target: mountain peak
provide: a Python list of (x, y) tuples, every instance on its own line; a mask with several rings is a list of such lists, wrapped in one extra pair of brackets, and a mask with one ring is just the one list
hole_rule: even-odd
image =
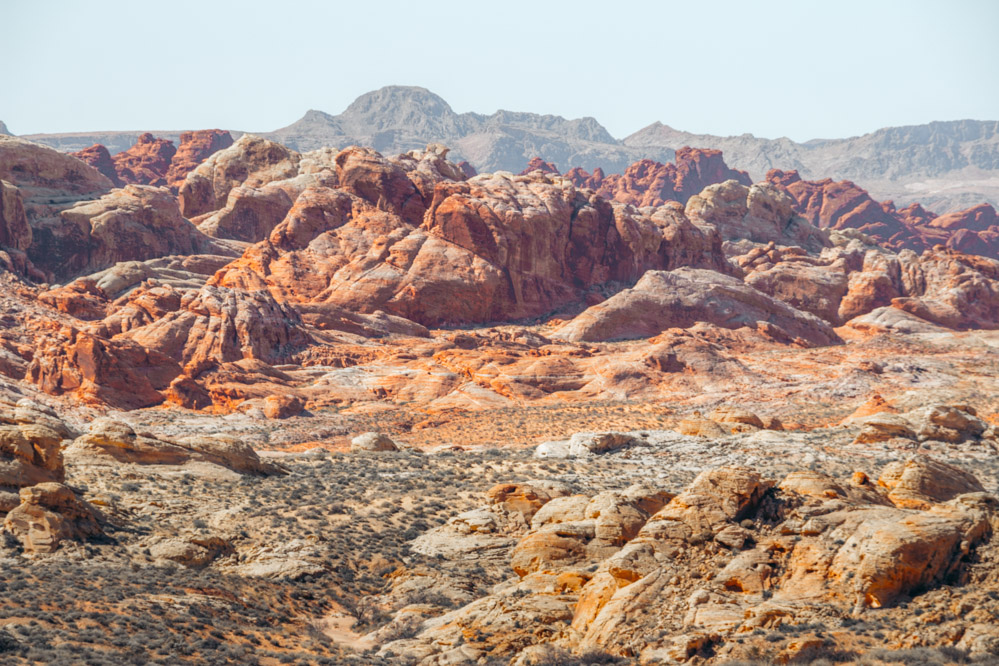
[(0, 135), (12, 135), (3, 121), (0, 121)]
[(366, 93), (360, 96), (346, 109), (342, 115), (347, 117), (366, 116), (373, 113), (384, 114), (398, 113), (400, 111), (440, 115), (453, 115), (454, 111), (443, 98), (424, 88), (413, 86), (388, 86)]

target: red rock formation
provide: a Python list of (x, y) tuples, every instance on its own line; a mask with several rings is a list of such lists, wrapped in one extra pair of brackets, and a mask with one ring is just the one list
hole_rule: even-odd
[(752, 184), (748, 174), (742, 171), (730, 169), (724, 162), (721, 151), (683, 147), (676, 152), (675, 164), (662, 164), (649, 159), (643, 159), (629, 166), (625, 173), (605, 176), (599, 168), (591, 175), (577, 167), (565, 174), (576, 186), (594, 189), (605, 198), (642, 207), (647, 206), (659, 206), (668, 201), (678, 201), (683, 203), (709, 185), (733, 179), (747, 186)]
[(83, 321), (89, 321), (100, 320), (107, 316), (109, 301), (107, 294), (98, 286), (94, 280), (87, 278), (82, 278), (64, 286), (41, 293), (38, 298), (43, 303)]
[(94, 144), (93, 146), (71, 154), (94, 168), (104, 175), (113, 183), (115, 187), (120, 187), (124, 184), (118, 175), (114, 162), (109, 152), (106, 147), (100, 144)]
[(179, 187), (178, 195), (181, 213), (186, 217), (193, 218), (224, 207), (230, 190), (240, 185), (256, 187), (266, 183), (296, 176), (301, 158), (300, 154), (274, 142), (251, 135), (244, 135), (231, 146), (215, 153), (190, 173)]
[(279, 303), (268, 292), (228, 289), (206, 286), (190, 298), (181, 301), (179, 309), (166, 314), (148, 326), (129, 331), (123, 336), (149, 349), (154, 349), (183, 364), (186, 374), (194, 376), (210, 366), (247, 359), (255, 359), (270, 363), (281, 362), (311, 342), (309, 335), (304, 332), (298, 312), (291, 306)]
[(602, 303), (588, 309), (556, 332), (554, 336), (573, 341), (601, 341), (652, 337), (672, 328), (688, 328), (699, 322), (707, 322), (726, 328), (759, 328), (772, 338), (793, 341), (803, 346), (826, 346), (838, 343), (840, 339), (826, 322), (770, 297), (735, 278), (706, 270), (681, 268), (673, 271), (648, 271), (633, 288), (621, 291)]
[(553, 163), (542, 160), (540, 157), (534, 157), (529, 162), (526, 168), (518, 174), (523, 176), (535, 171), (540, 171), (547, 174), (560, 175), (558, 168)]
[(911, 249), (920, 252), (941, 243), (966, 253), (995, 257), (999, 255), (999, 216), (990, 204), (982, 204), (966, 210), (938, 216), (916, 203), (897, 211), (892, 201), (878, 203), (863, 189), (849, 181), (835, 182), (830, 179), (818, 181), (803, 181), (795, 170), (786, 172), (774, 169), (767, 173), (767, 181), (784, 190), (794, 198), (796, 211), (815, 225), (824, 228), (845, 229), (850, 228), (860, 230), (886, 246), (896, 250)]
[(26, 379), (45, 392), (56, 395), (71, 393), (86, 402), (111, 405), (122, 408), (131, 409), (158, 404), (164, 400), (159, 390), (166, 389), (171, 381), (180, 374), (180, 366), (164, 354), (144, 348), (127, 340), (106, 340), (80, 331), (70, 330), (64, 343), (55, 342), (39, 349), (28, 368)]
[(478, 171), (468, 162), (463, 160), (457, 163), (457, 167), (465, 174), (466, 178), (470, 178), (476, 176)]
[(816, 226), (823, 228), (843, 229), (850, 228), (859, 230), (900, 249), (909, 246), (907, 242), (912, 235), (899, 219), (888, 212), (864, 190), (850, 181), (835, 182), (830, 179), (818, 181), (803, 181), (796, 171), (783, 172), (775, 169), (767, 173), (766, 180), (787, 192), (794, 198), (796, 211)]
[(143, 133), (131, 148), (112, 157), (115, 169), (121, 181), (127, 184), (141, 184), (159, 186), (167, 185), (166, 175), (170, 167), (170, 163), (177, 151), (172, 142), (165, 139), (157, 139), (150, 133)]
[[(535, 316), (582, 298), (587, 289), (611, 281), (634, 281), (646, 270), (693, 264), (725, 270), (718, 239), (699, 230), (674, 209), (664, 209), (650, 217), (616, 207), (595, 195), (582, 193), (564, 181), (536, 173), (526, 176), (487, 175), (460, 182), (442, 174), (437, 153), (424, 154), (419, 167), (408, 170), (368, 149), (349, 148), (336, 157), (340, 189), (308, 188), (266, 243), (258, 244), (213, 278), (212, 285), (251, 290), (268, 289), (280, 299), (300, 303), (324, 301), (361, 313), (382, 310), (428, 325), (506, 320)], [(425, 186), (435, 178), (439, 181), (431, 191)], [(420, 191), (433, 195), (428, 202)]]
[(988, 203), (984, 203), (968, 209), (939, 216), (928, 222), (929, 226), (937, 228), (955, 231), (960, 229), (979, 232), (993, 230), (999, 226), (999, 216), (993, 206)]
[(566, 177), (578, 187), (588, 189), (599, 190), (605, 178), (605, 174), (601, 168), (597, 167), (592, 174), (588, 174), (585, 170), (579, 167), (574, 167), (567, 172)]
[(216, 129), (183, 132), (180, 137), (180, 144), (165, 175), (166, 183), (174, 192), (178, 191), (186, 176), (209, 157), (220, 150), (227, 148), (233, 144), (233, 139), (228, 131)]
[(101, 270), (121, 261), (142, 260), (177, 254), (234, 254), (231, 250), (198, 231), (190, 222), (181, 216), (176, 200), (166, 189), (137, 185), (130, 185), (114, 190), (97, 200), (82, 202), (60, 214), (61, 221), (36, 233), (29, 254), (36, 265), (52, 272), (58, 277), (66, 278)]
[(19, 189), (6, 181), (0, 181), (0, 246), (7, 248), (23, 251), (30, 246), (32, 238), (32, 232), (26, 217), (23, 201)]

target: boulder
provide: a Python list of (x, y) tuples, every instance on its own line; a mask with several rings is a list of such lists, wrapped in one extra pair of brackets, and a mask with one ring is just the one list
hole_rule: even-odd
[(602, 454), (633, 446), (640, 443), (639, 439), (631, 435), (623, 433), (612, 432), (608, 433), (576, 433), (569, 439), (568, 452), (571, 457), (583, 457)]
[(4, 528), (20, 540), (25, 552), (31, 554), (42, 554), (54, 552), (64, 540), (83, 540), (103, 534), (94, 510), (86, 503), (77, 498), (71, 489), (61, 483), (47, 482), (21, 489), (19, 506), (8, 513), (4, 521)]
[(66, 430), (61, 432), (44, 424), (31, 421), (25, 422), (10, 411), (4, 410), (0, 415), (0, 487), (17, 488), (48, 482), (62, 482), (65, 476), (61, 446)]
[(356, 436), (351, 441), (351, 452), (391, 452), (400, 450), (397, 445), (389, 436), (376, 432), (369, 432)]
[(878, 486), (886, 489), (888, 499), (897, 506), (905, 508), (926, 509), (935, 504), (945, 502), (964, 494), (985, 492), (983, 486), (972, 474), (951, 465), (919, 454), (906, 460), (891, 463), (885, 467), (877, 482)]
[(744, 426), (748, 426), (754, 429), (764, 429), (764, 423), (755, 413), (739, 408), (727, 406), (722, 406), (717, 408), (710, 413), (708, 418), (720, 424), (733, 424), (728, 427)]
[(265, 416), (270, 419), (283, 419), (299, 415), (303, 411), (305, 404), (303, 400), (297, 396), (287, 395), (274, 395), (266, 397), (264, 401), (263, 411)]

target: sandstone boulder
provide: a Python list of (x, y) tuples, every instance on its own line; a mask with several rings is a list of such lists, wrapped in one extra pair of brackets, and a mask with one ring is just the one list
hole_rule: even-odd
[(0, 487), (17, 488), (47, 482), (60, 482), (64, 480), (63, 457), (60, 448), (63, 439), (67, 432), (53, 429), (43, 424), (18, 418), (15, 411), (3, 410), (0, 414)]
[(8, 513), (4, 521), (4, 528), (20, 540), (26, 553), (35, 554), (51, 553), (57, 549), (63, 540), (84, 540), (103, 533), (94, 510), (86, 503), (77, 498), (71, 489), (60, 483), (47, 482), (23, 488), (20, 492), (21, 504)]
[(287, 418), (301, 414), (304, 408), (304, 401), (295, 396), (289, 395), (274, 395), (266, 397), (264, 401), (263, 412), (266, 417), (272, 419), (282, 419)]
[(712, 411), (709, 415), (708, 418), (718, 423), (725, 424), (729, 427), (736, 428), (739, 426), (748, 426), (753, 429), (762, 429), (765, 427), (763, 421), (754, 413), (747, 410), (729, 406), (721, 406)]
[(354, 437), (351, 442), (351, 452), (391, 452), (400, 450), (397, 445), (389, 436), (376, 432), (369, 432)]
[(945, 502), (964, 494), (985, 492), (983, 486), (972, 474), (950, 465), (925, 456), (914, 456), (905, 461), (894, 462), (885, 467), (877, 482), (879, 486), (887, 490), (887, 496), (895, 505), (903, 508), (926, 509), (933, 504)]

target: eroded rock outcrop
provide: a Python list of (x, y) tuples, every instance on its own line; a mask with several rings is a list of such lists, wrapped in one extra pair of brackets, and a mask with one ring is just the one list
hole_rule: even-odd
[(77, 466), (129, 464), (140, 465), (187, 465), (191, 463), (207, 463), (227, 468), (239, 473), (266, 475), (282, 473), (279, 467), (260, 459), (256, 452), (245, 442), (234, 437), (218, 435), (211, 436), (193, 435), (170, 441), (147, 434), (138, 434), (126, 423), (107, 418), (98, 418), (89, 425), (88, 432), (78, 437), (66, 447), (65, 458), (68, 464)]
[(780, 244), (798, 246), (810, 251), (818, 251), (829, 244), (824, 234), (794, 211), (793, 200), (777, 188), (765, 183), (748, 186), (734, 180), (729, 180), (718, 184), (710, 185), (688, 200), (685, 209), (686, 216), (695, 223), (706, 223), (715, 227), (724, 239), (729, 241), (748, 240), (757, 243), (775, 242)]
[(111, 183), (116, 187), (121, 187), (125, 184), (121, 179), (116, 171), (115, 164), (107, 148), (100, 144), (96, 144), (88, 148), (70, 154), (91, 166), (108, 178)]
[(838, 337), (828, 324), (815, 316), (795, 309), (748, 286), (736, 278), (703, 269), (682, 268), (672, 271), (649, 271), (635, 285), (590, 308), (559, 329), (555, 335), (566, 340), (595, 341), (651, 337), (671, 328), (688, 328), (699, 322), (707, 322), (726, 328), (757, 327), (776, 339), (805, 345), (824, 346), (838, 343)]
[(301, 159), (300, 154), (274, 142), (252, 135), (244, 135), (232, 145), (215, 153), (189, 173), (179, 188), (179, 197), (180, 210), (184, 216), (190, 218), (223, 208), (231, 189), (240, 185), (254, 187), (273, 181), (292, 177), (298, 174), (298, 165)]
[(632, 281), (649, 268), (668, 268), (691, 264), (724, 269), (717, 238), (698, 229), (675, 210), (662, 209), (649, 216), (579, 192), (567, 181), (538, 174), (522, 177), (487, 175), (463, 181), (464, 175), (432, 150), (393, 163), (368, 150), (350, 149), (336, 157), (340, 189), (310, 188), (304, 191), (268, 241), (257, 245), (215, 278), (215, 284), (236, 288), (268, 288), (290, 302), (326, 301), (360, 313), (381, 310), (427, 325), (511, 319), (537, 315), (582, 297), (586, 290), (611, 281)]
[[(999, 499), (983, 493), (975, 477), (944, 463), (917, 458), (885, 469), (883, 484), (874, 485), (861, 473), (844, 483), (816, 471), (793, 472), (777, 485), (745, 467), (724, 467), (703, 472), (677, 496), (644, 485), (590, 496), (570, 495), (547, 499), (531, 511), (530, 529), (505, 529), (518, 540), (509, 551), (510, 566), (519, 577), (461, 608), (418, 625), (415, 637), (383, 644), (381, 652), (443, 659), (458, 635), (473, 635), (476, 654), (517, 656), (529, 664), (541, 640), (576, 653), (597, 650), (639, 659), (642, 663), (683, 662), (698, 654), (732, 659), (751, 655), (753, 629), (799, 624), (813, 617), (846, 617), (889, 605), (906, 593), (933, 588), (956, 574), (990, 533), (990, 523), (999, 513)], [(526, 619), (545, 618), (544, 640), (522, 629)], [(494, 539), (501, 523), (496, 521), (479, 539)], [(918, 507), (912, 503), (913, 492), (921, 498)], [(795, 654), (790, 645), (781, 654)]]
[(90, 505), (76, 497), (71, 489), (61, 483), (46, 482), (20, 489), (20, 505), (9, 512), (4, 520), (4, 529), (20, 541), (25, 552), (31, 554), (44, 554), (54, 552), (64, 540), (84, 541), (89, 538), (103, 534), (96, 513)]
[(995, 258), (999, 257), (999, 218), (991, 204), (981, 204), (968, 209), (940, 216), (928, 211), (916, 203), (899, 210), (892, 201), (877, 202), (862, 188), (850, 181), (835, 182), (828, 178), (820, 181), (805, 181), (794, 171), (782, 171), (774, 169), (767, 173), (766, 180), (793, 197), (796, 211), (817, 227), (837, 229), (857, 229), (894, 250), (910, 249), (921, 252), (939, 244), (962, 252)]
[(235, 254), (234, 250), (205, 236), (181, 215), (175, 199), (167, 189), (140, 185), (131, 185), (111, 192), (94, 201), (80, 203), (62, 212), (58, 224), (52, 224), (36, 234), (29, 253), (38, 265), (48, 269), (61, 278), (98, 271), (123, 261), (138, 261), (169, 255), (186, 254)]
[(149, 185), (158, 187), (168, 185), (166, 174), (170, 167), (170, 163), (177, 151), (172, 141), (156, 138), (150, 133), (140, 135), (135, 145), (127, 150), (113, 156), (112, 160), (119, 179), (126, 184), (134, 184)]
[(228, 131), (216, 129), (189, 131), (181, 133), (179, 145), (169, 164), (169, 168), (164, 175), (165, 183), (174, 191), (179, 189), (188, 174), (213, 154), (232, 145), (234, 140)]
[(607, 176), (598, 168), (591, 175), (577, 167), (569, 171), (566, 176), (577, 186), (593, 189), (607, 199), (640, 207), (649, 206), (660, 206), (669, 201), (676, 201), (685, 204), (690, 197), (699, 193), (708, 185), (733, 180), (747, 186), (752, 183), (747, 173), (729, 168), (724, 162), (721, 151), (683, 147), (675, 152), (675, 163), (664, 164), (648, 159), (643, 159), (629, 166), (623, 174), (612, 174)]
[(42, 411), (39, 407), (26, 400), (16, 405), (3, 405), (0, 409), (0, 488), (19, 488), (47, 482), (63, 482), (65, 475), (61, 445), (62, 441), (71, 435), (70, 429), (49, 410)]
[(172, 380), (180, 374), (181, 368), (174, 359), (162, 353), (122, 339), (110, 340), (76, 330), (68, 330), (65, 339), (56, 339), (37, 350), (27, 369), (26, 379), (47, 393), (55, 395), (72, 394), (85, 402), (131, 409), (158, 404), (164, 400), (159, 391), (167, 388)]

